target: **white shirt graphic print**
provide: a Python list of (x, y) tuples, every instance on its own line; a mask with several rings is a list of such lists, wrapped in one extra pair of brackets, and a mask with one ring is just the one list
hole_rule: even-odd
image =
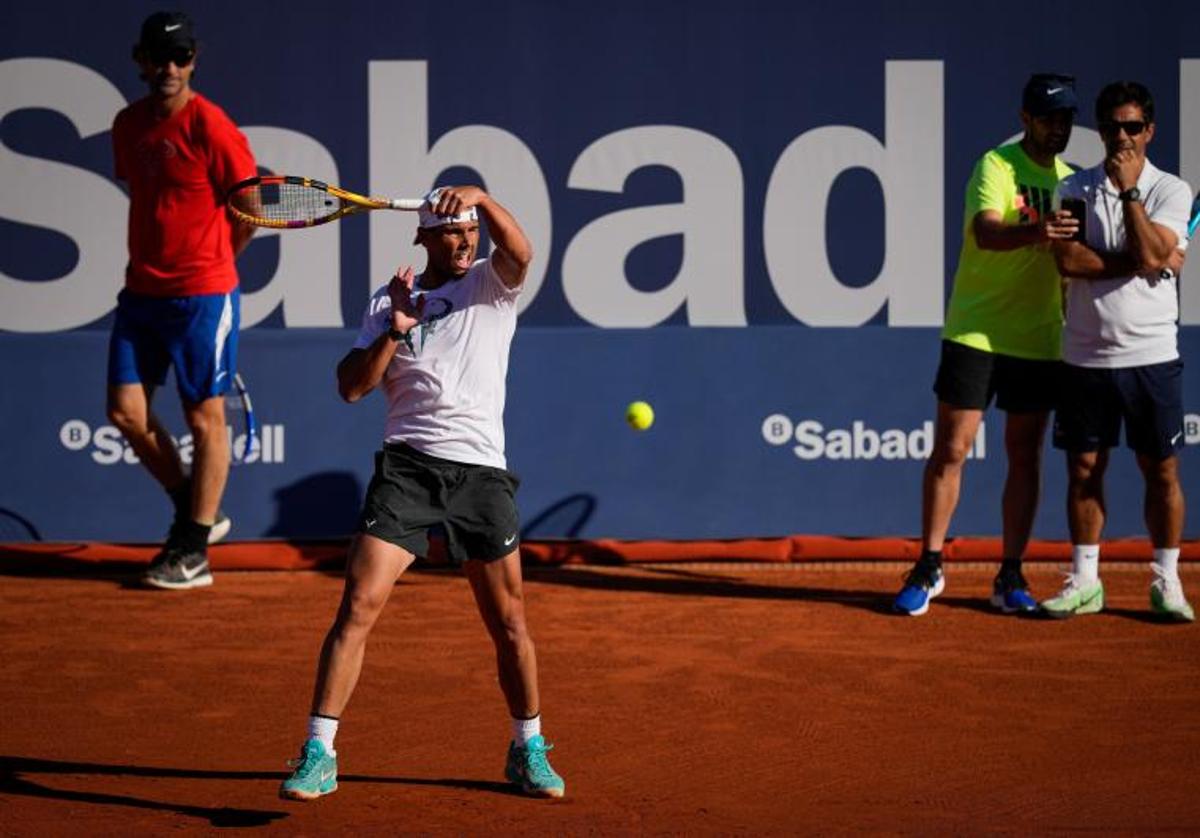
[[(426, 296), (425, 321), (410, 332), (412, 348), (400, 342), (381, 383), (388, 405), (384, 442), (403, 442), (428, 455), (463, 463), (505, 468), (503, 415), (509, 352), (516, 325), (516, 303), (521, 289), (507, 289), (488, 258), (476, 261), (464, 276), (431, 291), (421, 291), (418, 278), (416, 293)], [(354, 348), (366, 349), (390, 327), (390, 299), (385, 285), (371, 296)]]

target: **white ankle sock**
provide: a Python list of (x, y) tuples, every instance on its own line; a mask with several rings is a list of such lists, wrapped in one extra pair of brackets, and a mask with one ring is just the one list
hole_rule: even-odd
[(1100, 549), (1099, 545), (1077, 545), (1072, 546), (1072, 557), (1073, 573), (1079, 581), (1090, 582), (1098, 580), (1098, 569)]
[(1171, 578), (1178, 578), (1178, 561), (1180, 553), (1180, 548), (1155, 548), (1153, 551), (1153, 564), (1159, 568), (1162, 575)]
[(336, 753), (334, 749), (334, 742), (340, 720), (324, 716), (314, 715), (309, 718), (309, 739), (315, 738), (320, 741), (328, 752), (332, 755)]
[(512, 718), (513, 743), (521, 747), (525, 746), (533, 737), (540, 735), (540, 714), (530, 719), (524, 719)]

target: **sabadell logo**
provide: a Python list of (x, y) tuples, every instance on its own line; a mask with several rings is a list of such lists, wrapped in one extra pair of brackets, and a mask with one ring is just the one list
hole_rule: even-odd
[[(862, 420), (853, 420), (849, 427), (828, 427), (819, 420), (807, 418), (794, 421), (784, 414), (773, 414), (765, 418), (762, 424), (762, 436), (768, 444), (782, 447), (790, 444), (792, 453), (801, 460), (838, 460), (853, 461), (926, 459), (932, 451), (934, 423), (929, 419), (916, 428), (893, 428), (875, 429)], [(981, 423), (968, 457), (982, 459), (986, 456), (986, 423)]]
[[(132, 465), (139, 463), (139, 459), (117, 428), (110, 425), (99, 425), (93, 428), (86, 421), (79, 419), (69, 419), (62, 424), (59, 433), (59, 439), (64, 448), (71, 451), (88, 452), (92, 460), (100, 465), (108, 466), (122, 463)], [(235, 433), (232, 427), (227, 426), (231, 444), (231, 454), (236, 464), (279, 464), (285, 461), (285, 428), (283, 424), (266, 424), (259, 428), (259, 442), (244, 458), (240, 456), (245, 442), (244, 435)], [(190, 464), (193, 456), (193, 441), (190, 433), (177, 438), (172, 437), (183, 463)]]

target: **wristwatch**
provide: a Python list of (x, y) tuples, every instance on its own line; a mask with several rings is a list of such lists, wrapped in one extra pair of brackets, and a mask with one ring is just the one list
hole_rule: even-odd
[(389, 326), (386, 333), (389, 339), (394, 341), (407, 343), (408, 341), (407, 333), (396, 329), (393, 327)]
[(1139, 201), (1141, 196), (1140, 189), (1136, 186), (1119, 193), (1119, 200), (1123, 202), (1134, 201)]

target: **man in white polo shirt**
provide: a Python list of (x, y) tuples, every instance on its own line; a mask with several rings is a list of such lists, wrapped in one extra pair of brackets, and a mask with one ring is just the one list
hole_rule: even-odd
[[(1184, 181), (1155, 167), (1145, 156), (1154, 134), (1154, 104), (1148, 89), (1135, 82), (1115, 82), (1102, 89), (1096, 104), (1097, 124), (1107, 152), (1102, 164), (1062, 180), (1058, 193), (1065, 206), (1078, 205), (1083, 228), (1077, 241), (1057, 241), (1052, 245), (1061, 275), (1069, 279), (1063, 347), (1066, 370), (1063, 396), (1054, 422), (1054, 445), (1066, 451), (1069, 471), (1068, 516), (1073, 548), (1072, 569), (1060, 594), (1040, 604), (1046, 614), (1057, 617), (1100, 612), (1105, 598), (1098, 572), (1100, 538), (1105, 519), (1103, 482), (1111, 448), (1118, 444), (1121, 425), (1146, 482), (1145, 517), (1153, 549), (1152, 610), (1174, 620), (1193, 621), (1193, 610), (1185, 598), (1177, 570), (1184, 517), (1184, 500), (1178, 476), (1178, 451), (1183, 446), (1182, 364), (1177, 345), (1178, 300), (1176, 279), (1182, 266), (1191, 191)], [(1171, 269), (1172, 278), (1163, 278), (1163, 268)]]

